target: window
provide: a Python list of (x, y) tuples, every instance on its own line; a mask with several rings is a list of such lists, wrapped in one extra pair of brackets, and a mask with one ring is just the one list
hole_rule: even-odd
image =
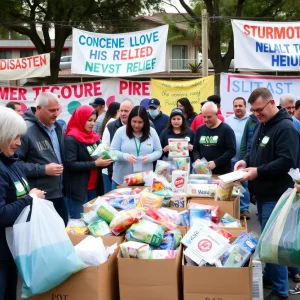
[(188, 53), (188, 46), (186, 45), (172, 45), (172, 70), (183, 70), (187, 69), (187, 65)]
[(0, 59), (11, 59), (12, 57), (12, 51), (0, 51)]
[(21, 59), (22, 57), (26, 57), (33, 56), (33, 51), (29, 51), (31, 50), (27, 51), (20, 51), (20, 55)]

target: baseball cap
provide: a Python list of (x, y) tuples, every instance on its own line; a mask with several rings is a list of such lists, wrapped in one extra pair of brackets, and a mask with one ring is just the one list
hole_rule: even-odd
[(210, 101), (216, 104), (216, 105), (218, 104), (220, 105), (221, 100), (220, 96), (216, 95), (212, 95), (208, 97), (207, 100), (208, 101)]
[(180, 108), (177, 108), (173, 109), (170, 115), (170, 118), (175, 117), (173, 116), (180, 115), (184, 120), (185, 118), (185, 117), (183, 112)]
[(160, 105), (160, 101), (158, 99), (154, 98), (150, 99), (150, 100), (148, 104), (149, 109), (150, 107), (154, 107), (155, 109), (159, 107)]
[(92, 106), (105, 105), (105, 100), (102, 98), (95, 98), (93, 102), (92, 102), (88, 104)]
[(149, 98), (147, 99), (148, 98), (144, 99), (140, 102), (140, 106), (142, 106), (147, 110), (149, 107), (149, 100), (150, 102)]

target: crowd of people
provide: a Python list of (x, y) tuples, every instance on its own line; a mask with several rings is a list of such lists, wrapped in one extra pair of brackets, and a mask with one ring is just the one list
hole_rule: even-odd
[[(168, 142), (169, 138), (183, 138), (188, 140), (189, 157), (192, 162), (206, 157), (208, 170), (220, 175), (236, 170), (242, 169), (247, 173), (242, 182), (245, 192), (241, 200), (241, 217), (250, 218), (249, 209), (250, 201), (256, 202), (259, 222), (263, 229), (281, 195), (290, 187), (294, 186), (293, 181), (288, 174), (289, 169), (299, 167), (300, 157), (299, 138), (300, 126), (300, 103), (291, 95), (282, 95), (279, 108), (270, 91), (265, 88), (258, 88), (252, 92), (248, 100), (251, 114), (247, 114), (247, 104), (245, 98), (239, 97), (233, 100), (233, 114), (226, 119), (221, 112), (221, 98), (214, 94), (201, 103), (201, 113), (196, 114), (188, 98), (179, 99), (169, 116), (162, 112), (160, 101), (154, 98), (137, 106), (128, 98), (120, 103), (111, 103), (105, 112), (105, 100), (98, 97), (88, 105), (82, 105), (75, 110), (68, 123), (65, 131), (57, 120), (60, 110), (60, 102), (55, 94), (48, 92), (41, 93), (37, 98), (35, 107), (31, 107), (23, 113), (19, 102), (9, 102), (6, 107), (0, 107), (0, 254), (0, 300), (16, 300), (17, 271), (8, 247), (5, 236), (5, 228), (12, 226), (25, 206), (31, 205), (33, 196), (53, 202), (54, 207), (66, 224), (69, 218), (79, 218), (83, 210), (82, 205), (93, 198), (108, 192), (123, 184), (125, 176), (139, 171), (153, 170), (157, 159), (167, 160), (170, 149)], [(267, 299), (287, 299), (289, 293), (288, 286), (288, 275), (292, 276), (294, 281), (300, 281), (299, 269), (271, 264), (267, 264), (264, 271), (264, 285), (273, 289)], [(91, 155), (100, 143), (109, 147), (116, 155), (117, 161), (100, 157), (95, 160)], [(300, 293), (298, 285), (291, 293)], [(300, 193), (300, 186), (296, 186)]]

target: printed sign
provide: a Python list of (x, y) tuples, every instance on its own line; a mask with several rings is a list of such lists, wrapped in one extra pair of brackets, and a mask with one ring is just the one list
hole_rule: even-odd
[(59, 118), (63, 124), (68, 121), (73, 112), (78, 106), (88, 104), (93, 101), (96, 97), (102, 97), (106, 102), (106, 106), (107, 108), (112, 101), (121, 102), (126, 99), (129, 99), (133, 101), (134, 105), (139, 105), (142, 100), (151, 98), (151, 85), (150, 81), (133, 81), (118, 79), (104, 79), (99, 81), (76, 83), (67, 85), (45, 86), (19, 87), (8, 87), (0, 86), (0, 105), (5, 105), (10, 101), (16, 101), (21, 102), (22, 110), (24, 111), (31, 106), (35, 106), (36, 97), (42, 92), (52, 92), (56, 94), (60, 100), (62, 108)]
[(168, 25), (162, 26), (146, 30), (128, 33), (116, 34), (105, 34), (89, 32), (73, 28), (73, 58), (71, 67), (72, 73), (108, 76), (132, 76), (140, 74), (147, 74), (165, 71), (166, 44), (168, 31)]
[(27, 78), (37, 77), (41, 77), (50, 76), (50, 54), (48, 53), (46, 54), (38, 55), (34, 56), (26, 57), (15, 59), (0, 59), (0, 80), (15, 80)]
[(232, 25), (234, 37), (234, 58), (235, 68), (242, 69), (247, 69), (279, 71), (296, 71), (300, 70), (300, 22), (265, 22), (242, 20), (232, 20)]
[[(265, 87), (269, 89), (273, 95), (275, 101), (278, 105), (281, 95), (288, 93), (293, 95), (297, 101), (300, 96), (300, 76), (275, 76), (253, 75), (248, 75), (234, 74), (222, 73), (221, 76), (220, 92), (221, 98), (221, 109), (223, 114), (227, 116), (233, 114), (233, 100), (237, 97), (243, 97), (247, 101), (250, 95), (253, 90), (259, 87)], [(247, 103), (247, 109), (249, 112), (250, 105)]]
[(151, 79), (152, 91), (152, 97), (160, 100), (162, 112), (166, 114), (170, 114), (171, 110), (177, 106), (177, 100), (181, 98), (188, 98), (193, 106), (196, 113), (200, 113), (200, 103), (207, 99), (207, 97), (214, 94), (214, 75), (210, 76), (193, 80), (177, 81), (172, 81)]

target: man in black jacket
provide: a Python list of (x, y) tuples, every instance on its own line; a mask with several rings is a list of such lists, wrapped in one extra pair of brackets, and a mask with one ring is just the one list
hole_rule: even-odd
[[(262, 230), (263, 230), (277, 202), (283, 193), (290, 187), (294, 185), (292, 178), (287, 174), (290, 168), (295, 168), (299, 167), (299, 141), (300, 143), (299, 135), (293, 124), (292, 119), (284, 109), (278, 109), (271, 93), (267, 88), (258, 88), (251, 93), (248, 101), (251, 106), (250, 110), (258, 119), (259, 123), (253, 136), (251, 146), (243, 160), (238, 161), (235, 166), (235, 170), (243, 169), (248, 173), (242, 180), (248, 180), (251, 187), (256, 198), (259, 220)], [(266, 299), (271, 300), (288, 299), (288, 267), (271, 264), (266, 264), (264, 276), (264, 282), (268, 282), (272, 284), (272, 291)]]
[(56, 95), (50, 92), (46, 92), (39, 94), (36, 100), (36, 107), (31, 107), (25, 112), (24, 117), (28, 129), (26, 134), (21, 139), (21, 145), (16, 152), (19, 156), (31, 188), (37, 188), (46, 192), (45, 196), (47, 200), (52, 201), (55, 208), (66, 224), (68, 221), (68, 212), (63, 192), (63, 185), (64, 141), (64, 133), (61, 125), (56, 120), (59, 114), (60, 104)]

